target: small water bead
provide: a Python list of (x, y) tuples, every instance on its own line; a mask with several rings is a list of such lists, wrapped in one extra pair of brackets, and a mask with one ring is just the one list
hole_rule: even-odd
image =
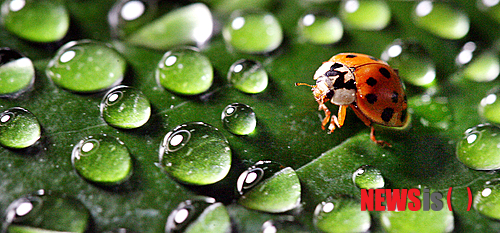
[(474, 198), (474, 208), (480, 213), (488, 217), (500, 220), (500, 179), (495, 179), (486, 182), (482, 190), (477, 192)]
[(3, 3), (1, 7), (1, 16), (5, 29), (20, 38), (35, 42), (40, 42), (44, 43), (57, 41), (62, 39), (68, 31), (70, 18), (68, 13), (63, 3), (59, 1), (39, 0), (8, 0)]
[(213, 80), (213, 68), (209, 59), (194, 48), (183, 48), (177, 49), (166, 52), (160, 61), (156, 70), (156, 79), (159, 84), (168, 90), (183, 95), (195, 95), (200, 94), (208, 90), (212, 84)]
[(480, 102), (478, 109), (479, 115), (484, 119), (492, 123), (495, 123), (500, 124), (500, 88), (496, 87), (489, 91), (486, 95)]
[(343, 21), (348, 27), (356, 29), (365, 30), (381, 30), (385, 28), (389, 23), (391, 18), (391, 12), (389, 7), (385, 1), (370, 1), (348, 0), (343, 0), (340, 9), (340, 16)]
[(126, 146), (118, 139), (111, 136), (100, 134), (101, 135), (88, 136), (75, 145), (73, 149), (71, 158), (73, 166), (78, 173), (87, 180), (102, 185), (114, 185), (119, 184), (127, 180), (132, 175), (132, 159)]
[(361, 211), (361, 203), (357, 200), (345, 197), (339, 198), (331, 198), (317, 205), (314, 212), (313, 218), (313, 222), (317, 229), (323, 232), (347, 232), (367, 232), (371, 225), (370, 213), (367, 211)]
[(412, 97), (408, 100), (409, 111), (416, 120), (422, 125), (426, 127), (430, 127), (442, 130), (448, 129), (452, 126), (453, 122), (453, 115), (451, 111), (448, 106), (448, 101), (446, 97), (432, 97), (426, 94)]
[(6, 48), (0, 48), (0, 97), (7, 96), (11, 96), (24, 90), (30, 86), (34, 82), (35, 74), (35, 70), (32, 61), (28, 58), (24, 56), (17, 51)]
[(160, 164), (168, 174), (180, 181), (188, 184), (199, 185), (206, 185), (215, 183), (223, 179), (229, 172), (231, 165), (231, 151), (227, 139), (219, 132), (217, 128), (202, 122), (190, 122), (178, 126), (166, 134), (160, 146), (159, 155)]
[(174, 233), (178, 232), (191, 233), (201, 232), (214, 233), (225, 233), (230, 232), (231, 227), (231, 223), (229, 215), (223, 204), (215, 201), (215, 199), (207, 197), (197, 197), (192, 199), (181, 202), (175, 210), (171, 212), (167, 220), (165, 231), (167, 233)]
[(374, 189), (383, 188), (385, 185), (384, 177), (382, 175), (379, 169), (369, 165), (363, 165), (354, 172), (352, 178), (357, 187), (361, 189)]
[(478, 170), (495, 170), (500, 169), (500, 128), (496, 126), (488, 124), (480, 124), (480, 125), (470, 128), (465, 131), (465, 136), (458, 142), (456, 151), (459, 162), (460, 161), (465, 165), (470, 168)]
[(35, 193), (20, 198), (11, 203), (7, 208), (5, 215), (4, 228), (5, 232), (68, 232), (83, 233), (88, 229), (90, 222), (90, 214), (83, 204), (77, 200), (63, 195), (52, 194), (44, 190), (40, 190)]
[(261, 63), (257, 61), (253, 60), (242, 59), (237, 61), (231, 65), (228, 74), (228, 81), (237, 89), (245, 93), (251, 94), (255, 94), (263, 92), (266, 88), (268, 84), (268, 75)]
[(33, 145), (40, 139), (41, 135), (41, 127), (36, 117), (32, 113), (27, 110), (23, 108), (18, 107), (14, 107), (6, 110), (0, 113), (0, 145), (11, 148), (18, 149), (26, 148)]
[(405, 82), (407, 82), (413, 85), (427, 87), (432, 86), (435, 82), (436, 72), (434, 63), (427, 52), (421, 44), (416, 41), (397, 39), (386, 48), (381, 57), (385, 61), (389, 63), (393, 67), (397, 69), (398, 67), (399, 76), (403, 78)]
[(454, 8), (445, 2), (436, 2), (427, 0), (416, 3), (413, 13), (413, 20), (417, 26), (439, 37), (446, 39), (461, 39), (468, 33), (470, 25), (468, 16), (463, 12)]
[(237, 50), (247, 53), (266, 53), (274, 50), (279, 47), (283, 39), (283, 34), (281, 26), (277, 19), (270, 12), (258, 11), (235, 11), (223, 28), (222, 33), (224, 38), (227, 43)]
[(331, 13), (323, 11), (316, 12), (310, 12), (306, 14), (299, 19), (298, 26), (299, 33), (303, 39), (311, 43), (324, 45), (327, 44), (332, 44), (338, 42), (342, 38), (343, 34), (343, 27), (342, 23), (338, 18), (334, 17)]
[(287, 211), (297, 207), (300, 201), (301, 192), (301, 188), (299, 180), (295, 170), (289, 167), (284, 167), (276, 163), (268, 161), (260, 161), (250, 167), (240, 175), (237, 181), (237, 192), (241, 195), (238, 201), (238, 203), (250, 209), (273, 213), (278, 213)]
[(151, 113), (151, 108), (150, 103), (146, 96), (139, 90), (128, 86), (117, 86), (109, 91), (104, 97), (100, 106), (101, 114), (104, 120), (109, 124), (115, 127), (128, 129), (141, 127), (143, 125), (149, 120)]
[(146, 24), (129, 35), (125, 40), (130, 43), (137, 45), (155, 49), (168, 49), (178, 45), (193, 44), (200, 46), (206, 43), (211, 38), (213, 29), (213, 19), (209, 8), (204, 3), (196, 3), (173, 10), (156, 19), (150, 23)]
[(110, 26), (111, 32), (114, 37), (124, 38), (132, 33), (139, 28), (152, 21), (157, 15), (158, 10), (157, 1), (131, 0), (120, 0), (115, 3), (111, 9), (108, 14), (108, 22)]
[(239, 103), (234, 103), (229, 105), (223, 110), (221, 118), (224, 126), (228, 131), (234, 134), (239, 135), (247, 135), (251, 133), (255, 130), (257, 122), (255, 114), (251, 107), (247, 105)]
[(88, 93), (100, 91), (111, 87), (121, 82), (124, 76), (126, 68), (126, 61), (120, 54), (106, 44), (83, 39), (82, 41), (75, 41), (67, 43), (58, 50), (56, 55), (49, 63), (46, 70), (47, 75), (51, 78), (54, 83), (63, 88), (76, 92)]
[(500, 73), (500, 60), (494, 51), (481, 51), (475, 43), (471, 41), (465, 43), (455, 60), (456, 64), (463, 67), (462, 73), (464, 77), (470, 80), (478, 82), (486, 82), (491, 81), (497, 78)]

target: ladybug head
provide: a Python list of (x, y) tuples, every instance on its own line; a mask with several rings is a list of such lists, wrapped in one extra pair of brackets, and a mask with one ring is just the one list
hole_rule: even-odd
[(340, 105), (349, 105), (355, 101), (356, 85), (354, 75), (350, 69), (342, 63), (334, 62), (325, 62), (319, 67), (314, 76), (314, 80), (316, 80), (316, 85), (312, 87), (313, 94), (318, 102), (320, 101), (324, 103), (330, 100), (333, 104)]

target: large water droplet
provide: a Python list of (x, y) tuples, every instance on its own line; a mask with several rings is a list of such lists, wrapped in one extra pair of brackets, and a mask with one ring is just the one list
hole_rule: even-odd
[(417, 26), (435, 35), (445, 39), (459, 39), (464, 37), (469, 32), (469, 18), (465, 13), (451, 6), (445, 2), (435, 2), (428, 0), (427, 0), (416, 3), (413, 14), (413, 20)]
[(18, 36), (21, 38), (31, 41), (44, 43), (57, 41), (63, 38), (68, 31), (70, 18), (63, 2), (58, 1), (40, 0), (8, 0), (3, 3), (1, 7), (1, 16), (5, 29)]
[(488, 50), (484, 51), (479, 48), (474, 42), (470, 41), (464, 44), (461, 50), (455, 59), (456, 64), (462, 67), (462, 73), (464, 78), (474, 81), (479, 82), (486, 82), (491, 81), (497, 78), (500, 73), (500, 60), (494, 51)]
[(183, 48), (169, 51), (163, 56), (158, 65), (156, 72), (156, 79), (159, 84), (168, 90), (183, 95), (193, 95), (200, 94), (208, 90), (212, 84), (213, 80), (213, 68), (209, 59), (194, 48)]
[(173, 177), (182, 182), (197, 185), (205, 185), (214, 183), (223, 179), (229, 172), (231, 165), (231, 151), (227, 139), (214, 127), (205, 123), (199, 122), (191, 122), (177, 126), (173, 130), (166, 134), (160, 146), (159, 155), (160, 165)]
[(7, 232), (69, 232), (82, 233), (86, 231), (90, 222), (90, 214), (83, 204), (77, 200), (63, 195), (52, 194), (44, 190), (40, 190), (33, 194), (20, 198), (11, 203), (7, 209), (3, 229)]
[(381, 57), (384, 60), (399, 71), (399, 75), (404, 81), (414, 85), (427, 87), (432, 86), (435, 82), (436, 72), (434, 63), (427, 52), (421, 44), (415, 41), (397, 39), (386, 48)]
[(169, 215), (166, 225), (165, 232), (168, 233), (174, 233), (178, 232), (189, 233), (205, 232), (210, 233), (225, 233), (230, 232), (231, 224), (229, 215), (223, 204), (215, 201), (215, 199), (206, 197), (198, 197), (180, 203), (176, 209)]
[(39, 123), (36, 117), (32, 113), (27, 110), (23, 108), (18, 107), (14, 107), (4, 111), (5, 112), (0, 113), (0, 144), (6, 147), (12, 148), (19, 149), (25, 148), (31, 146), (38, 141), (41, 135), (41, 128)]
[(479, 115), (484, 119), (490, 122), (495, 123), (500, 123), (500, 90), (498, 87), (489, 91), (486, 95), (480, 102), (478, 109)]
[(62, 87), (71, 91), (78, 92), (95, 92), (109, 88), (121, 82), (124, 76), (126, 68), (126, 61), (120, 54), (110, 47), (102, 43), (86, 40), (70, 42), (61, 47), (58, 51), (56, 55), (49, 63), (46, 70), (47, 75), (51, 78), (53, 82)]
[(409, 111), (412, 115), (412, 117), (422, 125), (426, 127), (430, 127), (442, 130), (445, 130), (451, 127), (453, 123), (453, 115), (450, 110), (448, 106), (448, 102), (447, 98), (443, 97), (432, 97), (425, 94), (420, 96), (414, 96), (408, 100)]
[(499, 127), (487, 124), (480, 124), (480, 125), (470, 128), (465, 131), (465, 136), (458, 142), (456, 151), (458, 159), (465, 165), (470, 168), (478, 170), (495, 170), (500, 169), (500, 129)]
[(121, 183), (127, 180), (132, 173), (132, 159), (126, 146), (118, 139), (110, 136), (102, 135), (97, 135), (93, 136), (89, 136), (79, 142), (73, 149), (71, 158), (74, 168), (81, 176), (89, 181), (104, 185), (113, 185)]
[(155, 20), (150, 23), (143, 26), (132, 33), (126, 39), (126, 41), (133, 44), (156, 49), (167, 49), (178, 45), (193, 44), (200, 46), (206, 43), (211, 38), (213, 29), (213, 22), (212, 15), (209, 8), (205, 5), (201, 3), (195, 3), (190, 5), (179, 8), (168, 13)]
[(474, 198), (474, 208), (480, 213), (488, 217), (500, 220), (500, 179), (495, 179), (493, 180), (487, 181), (483, 187), (483, 189), (477, 192)]
[(239, 176), (237, 183), (237, 190), (241, 196), (237, 202), (250, 209), (258, 210), (266, 212), (276, 213), (288, 211), (298, 206), (301, 194), (301, 188), (299, 180), (295, 170), (289, 167), (284, 167), (276, 163), (268, 161), (260, 161), (250, 167)]
[(251, 60), (243, 59), (233, 63), (229, 70), (228, 75), (228, 81), (237, 89), (245, 93), (254, 94), (260, 93), (265, 90), (268, 84), (268, 77), (267, 73), (261, 63), (257, 61)]
[(247, 135), (251, 133), (255, 130), (257, 122), (255, 114), (251, 107), (247, 105), (239, 103), (234, 103), (229, 105), (223, 110), (221, 118), (224, 126), (228, 131), (234, 134), (239, 135)]
[(343, 26), (341, 21), (330, 13), (325, 11), (313, 11), (315, 12), (310, 12), (304, 15), (299, 19), (298, 26), (299, 33), (302, 38), (311, 43), (324, 45), (327, 44), (332, 44), (338, 42), (342, 38), (343, 34)]
[(151, 110), (150, 103), (146, 96), (139, 90), (128, 86), (117, 86), (109, 91), (104, 97), (100, 106), (101, 114), (104, 120), (111, 125), (120, 128), (125, 128), (127, 129), (140, 127), (148, 121), (151, 114)]
[(331, 198), (317, 205), (314, 213), (313, 222), (317, 228), (322, 232), (330, 232), (334, 233), (341, 232), (364, 232), (368, 231), (371, 225), (370, 213), (367, 211), (361, 211), (361, 203), (357, 200), (345, 197), (346, 198)]
[(13, 97), (22, 92), (32, 85), (34, 81), (35, 75), (35, 70), (32, 61), (28, 58), (24, 56), (17, 51), (6, 48), (0, 48), (0, 97)]
[(250, 11), (235, 11), (231, 16), (229, 20), (224, 27), (222, 33), (225, 40), (228, 44), (237, 50), (248, 53), (266, 53), (274, 50), (279, 47), (283, 39), (283, 33), (280, 24), (276, 18), (270, 12)]
[(385, 185), (384, 177), (382, 175), (379, 169), (369, 165), (363, 165), (354, 172), (352, 178), (357, 187), (361, 189), (374, 189), (383, 188)]
[(351, 0), (343, 1), (340, 10), (340, 15), (343, 20), (347, 26), (355, 29), (366, 30), (380, 30), (384, 28), (389, 24), (391, 16), (391, 12), (389, 7), (385, 1), (365, 1)]

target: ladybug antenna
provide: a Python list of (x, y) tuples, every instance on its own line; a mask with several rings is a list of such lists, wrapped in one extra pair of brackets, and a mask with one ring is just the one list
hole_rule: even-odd
[(308, 86), (312, 88), (313, 88), (317, 87), (315, 85), (311, 85), (306, 83), (295, 83), (295, 86)]

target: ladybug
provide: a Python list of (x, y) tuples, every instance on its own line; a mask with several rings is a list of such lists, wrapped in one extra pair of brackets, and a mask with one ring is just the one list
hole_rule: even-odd
[[(380, 145), (385, 146), (392, 146), (384, 141), (376, 139), (374, 132), (374, 124), (392, 127), (402, 127), (408, 122), (407, 107), (407, 98), (405, 90), (397, 71), (390, 67), (387, 63), (376, 58), (368, 55), (356, 53), (341, 53), (334, 56), (319, 67), (315, 73), (313, 79), (316, 80), (316, 85), (311, 85), (304, 83), (296, 83), (297, 86), (302, 85), (310, 86), (314, 96), (319, 105), (319, 110), (325, 111), (325, 117), (322, 121), (322, 127), (324, 131), (326, 125), (330, 122), (328, 128), (330, 133), (334, 131), (336, 127), (342, 127), (346, 116), (346, 111), (349, 106), (362, 121), (369, 127), (371, 127), (370, 139)], [(332, 114), (325, 104), (327, 101), (339, 106), (338, 117)]]

